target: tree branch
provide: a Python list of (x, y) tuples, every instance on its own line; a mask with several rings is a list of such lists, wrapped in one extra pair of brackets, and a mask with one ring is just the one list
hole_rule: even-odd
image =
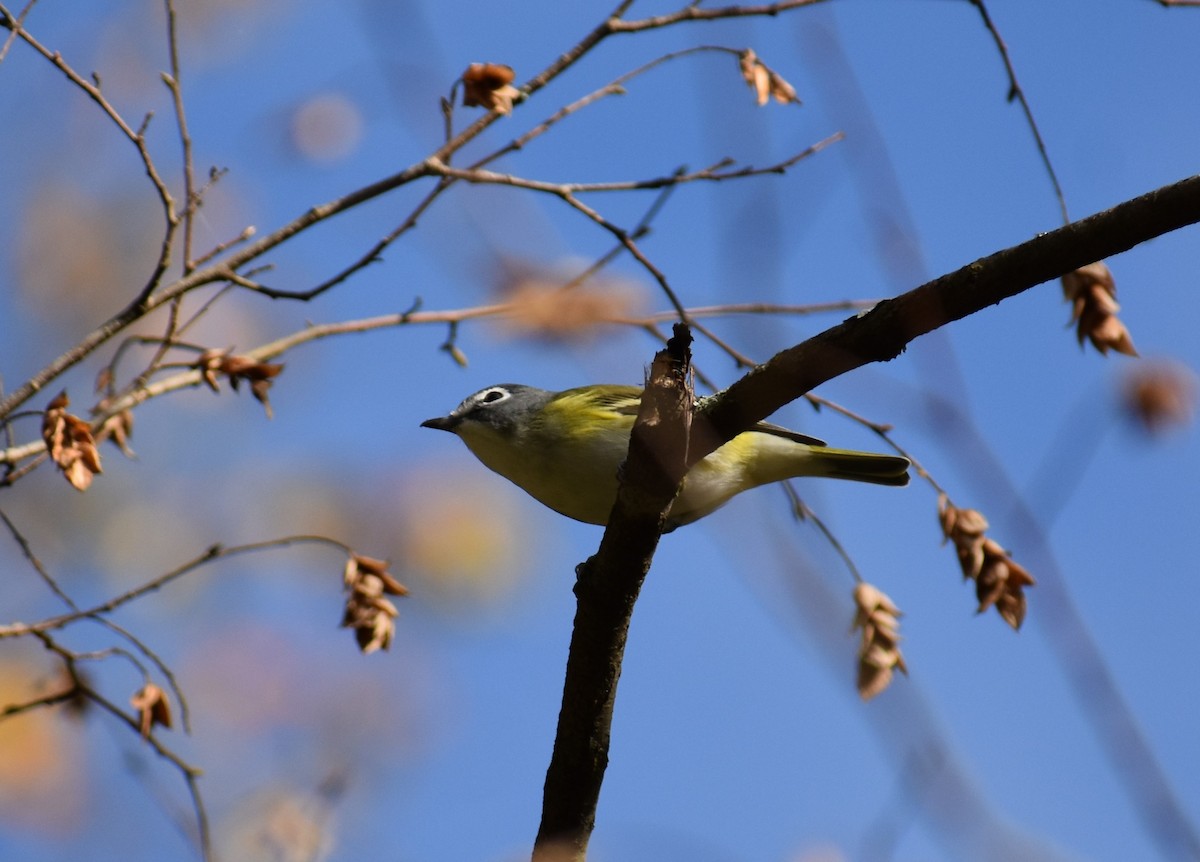
[(1141, 243), (1200, 221), (1200, 176), (1193, 176), (974, 262), (879, 305), (800, 344), (783, 351), (698, 407), (688, 463), (695, 463), (732, 437), (824, 382), (866, 364), (891, 360), (916, 338), (1089, 263), (1119, 254)]
[(532, 857), (536, 860), (584, 860), (607, 762), (613, 708), (632, 611), (661, 534), (667, 513), (686, 471), (687, 442), (694, 398), (690, 375), (690, 333), (685, 325), (676, 324), (675, 335), (655, 357), (630, 444), (625, 474), (598, 553), (578, 567), (575, 590), (577, 605), (555, 742), (545, 784), (542, 817)]

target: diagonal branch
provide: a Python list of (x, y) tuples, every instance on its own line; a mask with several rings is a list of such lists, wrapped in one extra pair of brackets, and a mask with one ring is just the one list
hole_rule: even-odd
[(557, 732), (545, 784), (542, 816), (533, 856), (535, 860), (563, 862), (585, 858), (607, 761), (613, 708), (632, 611), (663, 529), (666, 514), (686, 470), (686, 454), (693, 399), (690, 374), (690, 336), (686, 326), (676, 324), (675, 335), (654, 359), (637, 422), (632, 433), (627, 466), (628, 481), (623, 481), (598, 553), (577, 568), (577, 605)]
[(1159, 189), (977, 261), (927, 283), (782, 352), (706, 402), (697, 411), (705, 417), (703, 428), (695, 428), (688, 460), (694, 463), (729, 439), (820, 384), (865, 364), (897, 358), (911, 340), (1087, 264), (1118, 254), (1141, 243), (1200, 221), (1200, 174)]

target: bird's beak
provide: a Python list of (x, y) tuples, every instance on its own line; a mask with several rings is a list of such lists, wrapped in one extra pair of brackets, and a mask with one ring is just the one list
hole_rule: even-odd
[(427, 427), (450, 432), (453, 432), (458, 423), (454, 417), (450, 416), (438, 417), (429, 419), (421, 423), (421, 427)]

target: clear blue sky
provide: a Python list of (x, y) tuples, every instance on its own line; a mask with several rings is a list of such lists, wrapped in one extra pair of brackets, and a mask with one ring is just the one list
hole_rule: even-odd
[[(766, 488), (663, 540), (634, 619), (592, 852), (597, 862), (841, 859), (1167, 859), (1139, 819), (1141, 794), (1104, 739), (1115, 715), (1079, 680), (1094, 668), (1072, 620), (1079, 618), (1184, 811), (1200, 813), (1200, 682), (1192, 667), (1200, 442), (1195, 427), (1150, 440), (1121, 415), (1119, 387), (1134, 361), (1078, 349), (1058, 284), (1052, 282), (913, 344), (901, 359), (833, 382), (820, 393), (882, 423), (964, 505), (985, 511), (995, 537), (1039, 578), (1020, 634), (975, 609), (950, 548), (940, 545), (934, 493), (920, 481), (901, 491), (810, 481), (797, 486), (871, 580), (900, 604), (910, 676), (865, 706), (853, 692), (852, 579), (812, 525), (792, 523), (781, 493)], [(135, 463), (106, 452), (106, 472), (83, 498), (45, 470), (0, 498), (81, 603), (130, 586), (215, 542), (338, 529), (361, 552), (388, 558), (411, 586), (391, 653), (361, 658), (337, 624), (340, 559), (313, 549), (238, 559), (146, 600), (120, 617), (176, 666), (195, 713), (195, 737), (165, 736), (208, 773), (202, 784), (216, 827), (228, 836), (282, 799), (318, 801), (321, 782), (345, 782), (331, 810), (332, 859), (505, 860), (522, 858), (535, 834), (573, 610), (573, 566), (595, 550), (601, 530), (563, 520), (487, 473), (454, 438), (417, 427), (480, 387), (509, 379), (555, 389), (590, 382), (638, 382), (656, 346), (636, 331), (607, 331), (590, 344), (528, 344), (482, 323), (459, 329), (466, 370), (438, 352), (446, 327), (414, 327), (320, 342), (293, 353), (272, 392), (273, 421), (244, 394), (183, 393), (139, 411)], [(804, 107), (755, 107), (730, 56), (701, 55), (663, 67), (562, 125), (502, 166), (528, 178), (580, 181), (651, 177), (720, 160), (767, 165), (843, 129), (847, 139), (779, 177), (678, 189), (643, 244), (686, 304), (886, 297), (1060, 224), (1056, 201), (995, 49), (970, 3), (830, 3), (784, 16), (613, 39), (488, 133), (493, 147), (643, 61), (694, 44), (750, 47), (796, 86)], [(610, 8), (598, 3), (255, 3), (185, 16), (184, 82), (198, 163), (229, 168), (203, 211), (198, 248), (255, 224), (260, 231), (424, 157), (442, 129), (437, 100), (470, 61), (507, 62), (523, 81), (578, 41)], [(10, 168), (0, 219), (0, 372), (9, 389), (85, 331), (91, 306), (112, 311), (144, 274), (160, 223), (132, 150), (41, 60), (16, 44), (0, 67), (0, 156)], [(1200, 12), (1144, 2), (992, 4), (1075, 218), (1196, 173), (1200, 120)], [(429, 311), (492, 301), (499, 255), (555, 267), (587, 265), (612, 239), (554, 200), (492, 189), (461, 188), (439, 201), (409, 239), (342, 288), (304, 308), (239, 297), (204, 330), (211, 346), (249, 348), (304, 325), (403, 311), (419, 296)], [(0, 859), (191, 859), (171, 820), (187, 806), (177, 775), (97, 714), (69, 748), (77, 780), (64, 814), (38, 817), (0, 796)], [(168, 170), (179, 159), (162, 84), (161, 13), (155, 3), (121, 3), (97, 12), (42, 0), (28, 27), (84, 71), (98, 70), (115, 102), (135, 120), (155, 109), (149, 144)], [(1112, 259), (1125, 321), (1141, 354), (1200, 368), (1195, 230), (1185, 230)], [(406, 216), (418, 197), (403, 189), (271, 256), (270, 284), (299, 290), (335, 273)], [(465, 533), (423, 534), (501, 578), (500, 584), (444, 583), (419, 567), (413, 527), (448, 495), (471, 504)], [(841, 319), (833, 315), (713, 324), (736, 347), (759, 360)], [(300, 112), (323, 95), (352, 112), (329, 159), (306, 157), (290, 132)], [(794, 405), (775, 419), (846, 447), (879, 448), (878, 439), (839, 416)], [(6, 594), (4, 621), (53, 611), (5, 539)], [(72, 245), (97, 243), (100, 270), (50, 266), (56, 244), (29, 253), (39, 211)], [(647, 195), (587, 199), (615, 221), (631, 227), (651, 201)], [(611, 272), (636, 284), (652, 310), (667, 307), (644, 272), (625, 258)], [(737, 377), (728, 358), (701, 341), (696, 361), (721, 385)], [(59, 300), (38, 300), (36, 272), (67, 272)], [(121, 702), (138, 681), (115, 667), (98, 672)], [(66, 381), (84, 405), (93, 366)], [(637, 17), (671, 8), (662, 2), (633, 5)], [(877, 240), (886, 222), (901, 245)]]

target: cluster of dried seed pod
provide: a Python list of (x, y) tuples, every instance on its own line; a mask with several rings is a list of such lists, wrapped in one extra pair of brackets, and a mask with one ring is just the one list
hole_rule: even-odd
[(985, 535), (988, 525), (986, 518), (975, 509), (960, 509), (952, 505), (944, 493), (939, 498), (939, 519), (945, 539), (954, 545), (964, 578), (975, 580), (979, 614), (993, 606), (1007, 623), (1015, 629), (1021, 627), (1026, 611), (1024, 588), (1036, 584), (1028, 571), (1011, 559), (1010, 555), (996, 542)]
[(395, 621), (399, 611), (387, 596), (405, 596), (409, 591), (388, 572), (386, 562), (351, 552), (344, 569), (344, 583), (347, 594), (341, 626), (353, 628), (359, 648), (365, 654), (390, 647), (395, 632)]

